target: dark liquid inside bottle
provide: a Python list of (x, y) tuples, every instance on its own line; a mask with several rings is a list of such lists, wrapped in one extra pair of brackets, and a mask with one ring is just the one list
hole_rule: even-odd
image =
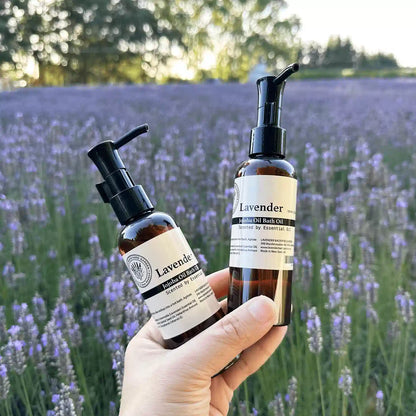
[(225, 315), (221, 307), (216, 313), (206, 320), (194, 327), (180, 335), (167, 340), (165, 340), (165, 347), (169, 349), (173, 349), (178, 347), (186, 342), (207, 328), (212, 325), (220, 319)]
[(243, 303), (256, 296), (264, 295), (274, 300), (278, 307), (278, 319), (275, 325), (281, 326), (290, 324), (291, 302), (290, 304), (291, 294), (292, 277), (293, 271), (289, 270), (263, 270), (243, 268), (236, 268), (230, 267), (230, 282), (228, 298), (228, 312), (231, 312)]
[[(131, 222), (121, 231), (118, 243), (120, 254), (123, 255), (138, 246), (161, 234), (177, 227), (173, 219), (167, 214), (159, 212), (155, 212), (136, 219)], [(165, 347), (171, 349), (178, 347), (193, 337), (219, 320), (225, 315), (221, 308), (210, 317), (194, 327), (181, 334), (170, 339), (164, 339)]]

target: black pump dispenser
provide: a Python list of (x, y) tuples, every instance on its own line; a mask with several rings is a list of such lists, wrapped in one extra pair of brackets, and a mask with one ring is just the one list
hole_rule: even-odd
[(141, 185), (135, 185), (118, 153), (118, 149), (136, 137), (148, 131), (148, 125), (144, 124), (135, 128), (114, 142), (109, 140), (101, 142), (88, 151), (88, 155), (96, 165), (104, 180), (103, 182), (96, 185), (101, 197), (105, 203), (110, 203), (120, 223), (124, 226), (130, 220), (146, 212), (152, 211), (154, 208), (152, 204)]
[(266, 76), (257, 80), (258, 100), (257, 126), (251, 130), (250, 146), (249, 155), (251, 157), (258, 155), (285, 157), (286, 143), (286, 130), (280, 126), (281, 116), (283, 92), (288, 77), (299, 70), (299, 66), (296, 62), (285, 68), (278, 76)]

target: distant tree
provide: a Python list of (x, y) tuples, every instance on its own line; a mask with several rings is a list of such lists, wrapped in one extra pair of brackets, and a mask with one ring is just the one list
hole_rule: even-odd
[[(197, 73), (197, 79), (203, 79), (207, 77), (220, 78), (226, 80), (237, 80), (246, 79), (249, 70), (262, 59), (271, 70), (281, 69), (282, 61), (286, 61), (296, 56), (296, 49), (293, 42), (299, 26), (299, 20), (294, 17), (282, 19), (281, 12), (287, 3), (283, 0), (276, 0), (272, 2), (265, 0), (224, 0), (220, 2), (213, 0), (174, 0), (166, 2), (164, 8), (159, 5), (165, 0), (156, 0), (156, 9), (176, 28), (181, 31), (182, 49), (183, 58), (189, 67)], [(201, 67), (202, 60), (206, 52), (211, 53), (216, 61), (213, 69), (208, 71)]]
[(356, 52), (350, 40), (349, 39), (343, 40), (339, 37), (331, 37), (329, 40), (325, 50), (323, 54), (322, 65), (329, 68), (346, 68), (353, 67), (355, 63), (356, 57)]
[(15, 42), (15, 35), (9, 30), (8, 26), (8, 22), (11, 17), (11, 11), (10, 6), (6, 8), (5, 3), (0, 5), (0, 66), (5, 63), (13, 64), (12, 53), (14, 49), (13, 45)]
[(46, 2), (40, 2), (36, 0), (7, 0), (0, 3), (0, 62), (9, 62), (17, 68), (22, 63), (22, 58), (33, 57), (38, 65), (40, 76), (39, 84), (44, 84), (45, 72), (50, 71), (52, 66), (59, 66), (67, 82), (82, 82), (118, 80), (122, 77), (121, 68), (125, 68), (125, 62), (130, 60), (136, 67), (135, 80), (141, 77), (145, 79), (153, 76), (152, 69), (157, 68), (161, 61), (170, 55), (169, 45), (175, 42), (180, 44), (181, 33), (164, 19), (158, 20), (154, 12), (154, 4), (150, 1), (144, 1), (139, 4), (136, 0), (53, 0)]
[(133, 80), (151, 78), (160, 63), (170, 55), (170, 46), (172, 42), (180, 43), (181, 33), (163, 19), (158, 20), (154, 12), (154, 5), (152, 1), (122, 0), (115, 1), (95, 0), (65, 0), (60, 3), (60, 10), (65, 16), (63, 20), (65, 26), (61, 38), (62, 42), (60, 53), (62, 64), (67, 66), (73, 81), (85, 83), (92, 80), (105, 82), (109, 80), (116, 81), (122, 78), (123, 63), (131, 61), (136, 67), (136, 75)]
[(283, 0), (276, 0), (272, 2), (265, 0), (224, 0), (224, 7), (216, 7), (217, 2), (210, 0), (210, 5), (212, 12), (212, 22), (218, 34), (210, 38), (216, 42), (211, 46), (219, 51), (217, 64), (213, 75), (224, 79), (243, 79), (247, 76), (248, 70), (263, 58), (267, 66), (273, 71), (280, 70), (287, 61), (295, 57), (294, 39), (300, 25), (299, 21), (296, 17), (282, 18), (281, 13), (287, 3)]
[(38, 65), (41, 77), (43, 73), (42, 68), (52, 62), (57, 61), (58, 57), (57, 53), (60, 41), (60, 29), (61, 17), (55, 6), (55, 2), (42, 2), (31, 0), (7, 0), (0, 3), (0, 16), (4, 16), (2, 35), (4, 42), (2, 46), (6, 58), (8, 63), (14, 66), (15, 70), (23, 70), (23, 66), (27, 63), (28, 58), (32, 57)]
[(213, 0), (35, 0), (0, 0), (0, 62), (8, 62), (16, 68), (22, 68), (26, 59), (33, 58), (37, 64), (40, 75), (39, 84), (46, 84), (51, 77), (67, 83), (76, 83), (148, 80), (158, 78), (161, 71), (168, 71), (171, 57), (182, 59), (196, 71), (201, 70), (201, 63), (206, 50), (213, 53), (216, 65), (209, 75), (226, 79), (243, 79), (253, 65), (263, 58), (271, 69), (281, 67), (283, 63), (297, 54), (292, 44), (300, 22), (296, 18), (282, 19), (279, 14), (286, 5), (285, 0), (224, 0), (220, 3)]
[(306, 47), (304, 51), (304, 57), (306, 66), (310, 67), (311, 68), (317, 68), (321, 66), (322, 65), (323, 55), (323, 49), (318, 43), (314, 42), (313, 42)]
[(394, 56), (391, 54), (378, 53), (373, 55), (368, 55), (363, 51), (358, 54), (357, 59), (357, 67), (360, 69), (381, 69), (398, 68), (398, 64)]

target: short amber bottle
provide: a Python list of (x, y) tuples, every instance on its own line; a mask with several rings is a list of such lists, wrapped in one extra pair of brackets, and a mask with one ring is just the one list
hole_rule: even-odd
[(110, 203), (120, 223), (124, 226), (120, 232), (118, 242), (119, 250), (133, 279), (157, 325), (161, 333), (167, 348), (175, 348), (187, 341), (220, 319), (224, 314), (195, 256), (180, 229), (169, 215), (155, 211), (142, 186), (134, 184), (118, 152), (119, 148), (148, 129), (147, 124), (136, 128), (115, 142), (111, 141), (101, 142), (90, 150), (88, 154), (105, 180), (96, 186), (104, 202)]
[[(162, 234), (172, 230), (179, 230), (173, 219), (165, 213), (151, 211), (141, 216), (132, 219), (120, 232), (118, 240), (118, 245), (120, 253), (123, 257), (132, 250)], [(213, 324), (224, 316), (223, 310), (219, 308), (211, 316), (180, 334), (168, 339), (164, 339), (166, 348), (172, 349), (181, 345), (199, 333)], [(163, 252), (158, 254), (163, 256)]]

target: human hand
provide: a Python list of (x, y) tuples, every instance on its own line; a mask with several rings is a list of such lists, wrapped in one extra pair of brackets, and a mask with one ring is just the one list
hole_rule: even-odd
[[(226, 416), (229, 406), (234, 390), (250, 375), (259, 369), (281, 343), (286, 333), (287, 327), (273, 327), (276, 317), (276, 309), (272, 300), (264, 296), (259, 296), (250, 300), (181, 346), (173, 350), (166, 350), (163, 345), (163, 339), (153, 319), (148, 322), (129, 343), (125, 357), (125, 368), (121, 402), (120, 416)], [(224, 269), (207, 277), (217, 298), (225, 296), (228, 290), (229, 270)], [(211, 378), (219, 372), (244, 350), (239, 361), (216, 377)]]

